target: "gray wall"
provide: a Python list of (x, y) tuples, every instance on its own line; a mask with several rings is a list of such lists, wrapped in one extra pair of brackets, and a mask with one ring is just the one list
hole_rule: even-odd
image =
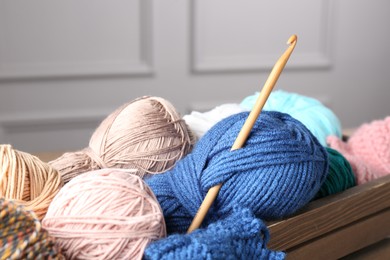
[(237, 102), (261, 89), (273, 65), (287, 47), (285, 43), (291, 34), (298, 34), (298, 43), (275, 88), (318, 98), (332, 109), (340, 119), (344, 128), (350, 128), (375, 119), (381, 119), (390, 114), (390, 36), (388, 29), (390, 22), (390, 0), (298, 0), (294, 1), (216, 0), (121, 0), (108, 1), (98, 0), (26, 1), (0, 0), (0, 143), (11, 143), (17, 149), (29, 152), (73, 150), (85, 147), (92, 133), (102, 119), (123, 103), (143, 95), (152, 95), (167, 98), (183, 115), (193, 110), (206, 110), (227, 102)]

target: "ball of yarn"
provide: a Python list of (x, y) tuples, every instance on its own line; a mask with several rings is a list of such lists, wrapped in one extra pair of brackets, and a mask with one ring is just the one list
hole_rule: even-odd
[(352, 187), (356, 186), (356, 182), (354, 172), (353, 172), (350, 164), (344, 156), (340, 153), (332, 148), (326, 147), (328, 153), (329, 163), (329, 171), (324, 183), (322, 185), (320, 189), (316, 195), (314, 199), (318, 199), (324, 197), (340, 192)]
[(162, 98), (145, 96), (134, 100), (121, 106), (108, 116), (95, 131), (90, 139), (89, 146), (80, 151), (67, 153), (49, 163), (60, 172), (63, 177), (65, 183), (81, 173), (104, 168), (125, 168), (129, 169), (138, 168), (137, 174), (141, 177), (148, 173), (151, 174), (164, 172), (172, 167), (176, 161), (180, 159), (190, 151), (194, 142), (193, 137), (188, 127), (170, 102)]
[(56, 237), (56, 242), (63, 252), (67, 259), (141, 259), (145, 248), (151, 241), (164, 237), (166, 233), (164, 218), (160, 207), (153, 193), (141, 178), (122, 169), (102, 169), (84, 173), (74, 178), (63, 187), (52, 202), (45, 217), (42, 221), (43, 227), (47, 229), (52, 237)]
[(58, 248), (55, 246), (54, 241), (48, 234), (46, 230), (42, 229), (41, 223), (33, 211), (26, 210), (23, 205), (18, 205), (12, 201), (1, 198), (0, 201), (0, 255), (1, 259), (63, 259), (63, 256), (59, 252)]
[(327, 141), (330, 147), (340, 152), (349, 161), (356, 176), (358, 186), (359, 185), (380, 177), (390, 174), (390, 116), (380, 120), (374, 120), (369, 123), (363, 124), (359, 127), (352, 134), (346, 142), (336, 136), (329, 136)]
[(243, 148), (232, 151), (230, 150), (248, 115), (247, 111), (229, 117), (219, 122), (206, 133), (197, 143), (193, 151), (177, 163), (173, 169), (160, 175), (155, 175), (146, 179), (161, 205), (167, 225), (168, 233), (186, 231), (209, 189), (218, 184), (223, 184), (219, 193), (203, 223), (217, 219), (225, 215), (237, 204), (252, 210), (257, 217), (267, 220), (280, 218), (293, 213), (311, 200), (318, 191), (328, 172), (328, 156), (326, 150), (302, 123), (285, 113), (263, 111), (255, 123)]
[(174, 234), (150, 244), (145, 250), (144, 259), (156, 260), (171, 259), (271, 259), (285, 259), (285, 252), (273, 251), (266, 248), (268, 242), (270, 237), (269, 232), (266, 226), (261, 220), (256, 218), (248, 209), (234, 208), (232, 213), (225, 218), (216, 222), (212, 223), (205, 229), (198, 229), (189, 234)]
[[(304, 124), (320, 142), (323, 146), (327, 146), (326, 138), (331, 135), (341, 137), (342, 133), (341, 123), (335, 113), (316, 99), (302, 95), (281, 90), (274, 90), (270, 95), (264, 106), (263, 110), (277, 111), (287, 113)], [(240, 104), (243, 108), (250, 110), (252, 109), (259, 95), (257, 91), (254, 95), (246, 97)]]
[(196, 135), (197, 139), (200, 139), (210, 128), (223, 119), (234, 114), (246, 111), (238, 104), (232, 103), (226, 103), (228, 104), (223, 104), (216, 107), (206, 112), (193, 111), (189, 114), (183, 116), (183, 118), (193, 133)]
[(30, 210), (34, 211), (38, 218), (42, 219), (46, 212), (53, 198), (61, 188), (63, 184), (60, 174), (52, 167), (48, 164), (43, 162), (37, 157), (31, 154), (16, 150), (10, 145), (0, 145), (0, 197), (13, 200), (18, 204), (25, 206), (26, 210)]

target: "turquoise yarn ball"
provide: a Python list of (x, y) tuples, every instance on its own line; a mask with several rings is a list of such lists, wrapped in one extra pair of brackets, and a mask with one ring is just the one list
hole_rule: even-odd
[[(340, 122), (338, 118), (332, 110), (325, 106), (319, 101), (316, 99), (298, 94), (280, 90), (274, 90), (270, 95), (262, 110), (276, 111), (286, 113), (304, 124), (319, 141), (323, 146), (327, 146), (326, 138), (331, 135), (336, 136), (341, 138), (342, 134), (342, 130)], [(240, 104), (240, 106), (247, 110), (252, 110), (253, 107), (259, 95), (259, 91), (254, 94), (245, 98)]]

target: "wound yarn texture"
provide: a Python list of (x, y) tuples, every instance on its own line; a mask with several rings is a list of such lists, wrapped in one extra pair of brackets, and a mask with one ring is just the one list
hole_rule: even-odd
[[(263, 110), (277, 111), (287, 113), (304, 124), (320, 142), (323, 146), (327, 146), (326, 138), (331, 135), (341, 137), (342, 133), (341, 123), (335, 113), (330, 109), (324, 105), (317, 99), (294, 93), (282, 90), (276, 90), (271, 93), (264, 106)], [(259, 95), (257, 91), (254, 95), (244, 98), (240, 105), (244, 108), (250, 110), (252, 109)]]
[(66, 153), (49, 163), (61, 173), (65, 183), (66, 183), (76, 176), (84, 172), (105, 168), (117, 168), (138, 169), (137, 174), (142, 177), (146, 174), (152, 174), (161, 173), (173, 167), (175, 163), (191, 150), (194, 142), (193, 135), (179, 114), (170, 102), (162, 98), (145, 96), (136, 99), (121, 106), (103, 120), (90, 139), (89, 146), (80, 151)]
[(56, 170), (48, 164), (42, 161), (37, 157), (31, 154), (13, 149), (12, 145), (0, 145), (0, 197), (13, 200), (18, 204), (25, 206), (26, 210), (30, 210), (34, 211), (38, 218), (42, 219), (46, 213), (51, 201), (63, 185), (63, 182), (60, 175), (57, 170)]
[(329, 163), (329, 171), (325, 181), (316, 195), (314, 199), (317, 199), (331, 195), (343, 191), (352, 187), (356, 186), (356, 182), (355, 175), (350, 164), (346, 158), (340, 153), (338, 151), (328, 147), (325, 147), (328, 153)]
[(33, 211), (27, 210), (23, 205), (18, 205), (11, 200), (7, 200), (1, 197), (0, 202), (0, 259), (64, 259), (63, 255), (60, 254), (59, 249), (55, 246), (54, 241), (42, 227), (41, 223)]
[(327, 141), (330, 147), (340, 152), (349, 161), (356, 176), (358, 185), (359, 185), (386, 175), (390, 174), (390, 116), (380, 119), (379, 119), (360, 125), (351, 135), (346, 142), (336, 136), (329, 136)]
[(217, 184), (224, 183), (219, 193), (202, 224), (206, 225), (227, 215), (236, 204), (251, 209), (257, 217), (267, 220), (282, 218), (295, 212), (313, 198), (320, 188), (328, 173), (328, 155), (325, 149), (304, 125), (286, 113), (263, 111), (255, 123), (247, 140), (242, 148), (232, 151), (231, 148), (249, 113), (243, 112), (229, 117), (221, 121), (214, 126), (200, 139), (191, 153), (177, 163), (173, 169), (165, 173), (152, 176), (146, 180), (156, 196), (163, 210), (168, 233), (182, 233), (186, 231), (209, 189)]
[(250, 210), (237, 207), (235, 207), (231, 213), (222, 219), (210, 224), (207, 228), (195, 230), (189, 234), (174, 234), (154, 242), (147, 247), (144, 254), (144, 259), (148, 260), (203, 259), (267, 259), (274, 260), (285, 259), (285, 253), (283, 252), (269, 250), (266, 246), (270, 237), (269, 232), (266, 226), (260, 219), (256, 218)]
[(63, 187), (52, 202), (45, 217), (42, 221), (43, 227), (48, 230), (49, 234), (56, 239), (56, 243), (62, 250), (67, 259), (141, 259), (145, 248), (152, 241), (164, 237), (166, 233), (164, 218), (159, 204), (152, 191), (140, 177), (121, 169), (111, 169), (94, 170), (83, 174), (74, 178)]

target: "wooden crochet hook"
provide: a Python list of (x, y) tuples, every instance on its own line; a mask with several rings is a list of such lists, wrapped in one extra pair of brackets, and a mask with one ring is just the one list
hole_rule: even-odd
[[(275, 64), (267, 80), (264, 85), (254, 106), (237, 137), (231, 149), (231, 150), (235, 150), (241, 148), (244, 144), (254, 124), (262, 110), (264, 105), (277, 81), (289, 58), (296, 45), (297, 41), (297, 35), (293, 35), (288, 39), (287, 43), (289, 46), (282, 56), (278, 60)], [(198, 211), (186, 233), (189, 233), (198, 228), (201, 224), (209, 209), (216, 198), (222, 185), (223, 184), (219, 184), (211, 188), (210, 188), (198, 210)]]

